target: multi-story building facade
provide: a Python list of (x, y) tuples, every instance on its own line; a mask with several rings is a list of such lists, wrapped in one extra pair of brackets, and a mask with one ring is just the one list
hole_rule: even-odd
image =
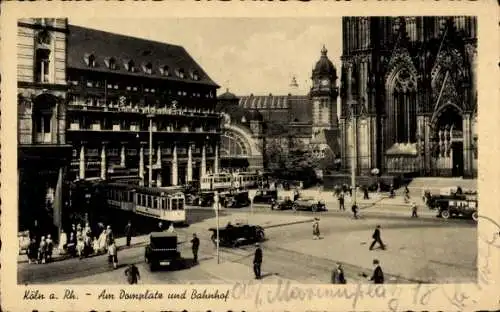
[[(141, 39), (70, 25), (63, 19), (28, 19), (19, 21), (19, 145), (20, 151), (32, 150), (34, 160), (20, 153), (20, 183), (27, 187), (20, 189), (20, 196), (30, 203), (20, 200), (20, 217), (37, 208), (44, 193), (53, 193), (50, 208), (60, 214), (64, 200), (63, 182), (95, 179), (104, 180), (123, 177), (137, 178), (140, 184), (160, 187), (188, 183), (211, 171), (218, 171), (219, 145), (221, 130), (221, 115), (215, 112), (217, 85), (192, 58), (183, 47)], [(44, 157), (55, 158), (59, 161), (52, 167), (45, 166)], [(49, 171), (43, 178), (35, 171), (36, 165)], [(54, 217), (54, 223), (59, 226), (61, 217)], [(30, 196), (34, 189), (39, 189), (40, 194)]]
[(310, 149), (317, 158), (324, 157), (329, 149), (335, 154), (340, 153), (337, 140), (338, 136), (337, 100), (338, 93), (336, 68), (327, 56), (327, 49), (323, 47), (320, 58), (316, 63), (313, 69), (311, 78), (312, 84), (309, 94), (303, 95), (297, 94), (298, 85), (295, 77), (290, 84), (290, 93), (286, 95), (260, 95), (236, 96), (228, 91), (219, 96), (220, 111), (224, 112), (229, 115), (230, 119), (248, 129), (247, 139), (242, 137), (242, 141), (254, 140), (248, 146), (254, 145), (258, 147), (261, 156), (265, 153), (263, 149), (270, 145), (280, 145), (284, 149), (302, 147)]
[(341, 117), (340, 121), (342, 161), (344, 168), (355, 167), (360, 174), (367, 173), (375, 167), (388, 174), (412, 173), (422, 175), (473, 176), (477, 174), (477, 97), (476, 92), (477, 22), (476, 17), (343, 17), (343, 54), (342, 59)]

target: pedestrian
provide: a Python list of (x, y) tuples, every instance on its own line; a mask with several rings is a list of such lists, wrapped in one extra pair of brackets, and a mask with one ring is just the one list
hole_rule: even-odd
[(338, 196), (339, 206), (339, 210), (344, 211), (345, 211), (344, 198), (344, 193), (345, 192), (341, 191), (339, 197)]
[(394, 198), (395, 197), (395, 193), (394, 186), (391, 182), (389, 190), (389, 196), (390, 198)]
[(372, 244), (370, 245), (369, 250), (372, 250), (376, 243), (378, 243), (383, 251), (384, 249), (385, 251), (385, 246), (381, 239), (381, 235), (380, 230), (381, 226), (379, 225), (377, 225), (372, 236), (373, 240)]
[(126, 242), (126, 246), (129, 247), (130, 247), (132, 235), (132, 224), (130, 220), (129, 220), (125, 228)]
[(372, 281), (373, 281), (374, 284), (383, 284), (384, 282), (384, 274), (380, 266), (379, 260), (375, 259), (373, 261), (374, 270), (372, 275), (369, 280)]
[(140, 274), (138, 268), (133, 264), (132, 264), (128, 266), (128, 267), (125, 271), (125, 275), (127, 276), (127, 280), (129, 284), (137, 284), (140, 279)]
[(115, 241), (113, 240), (108, 247), (108, 262), (111, 263), (112, 263), (114, 269), (118, 268), (117, 267), (118, 260), (117, 259), (117, 247)]
[(28, 248), (28, 259), (30, 264), (33, 263), (37, 263), (38, 251), (39, 247), (36, 242), (36, 238), (32, 238), (30, 242), (30, 244)]
[(50, 262), (52, 259), (53, 250), (54, 246), (54, 243), (51, 237), (51, 234), (48, 234), (46, 240), (46, 247), (45, 262)]
[(46, 243), (45, 236), (41, 236), (41, 239), (39, 244), (38, 257), (38, 263), (45, 263), (46, 251)]
[(73, 257), (76, 255), (76, 238), (74, 233), (72, 231), (68, 240), (67, 246), (68, 254)]
[(405, 203), (408, 203), (410, 198), (410, 192), (407, 185), (405, 185), (404, 194), (404, 199)]
[(337, 263), (336, 267), (332, 272), (331, 280), (332, 284), (346, 284), (346, 282), (343, 269), (341, 263)]
[(61, 231), (59, 238), (59, 243), (58, 248), (59, 254), (63, 254), (67, 252), (67, 246), (68, 240), (67, 235), (62, 228)]
[(200, 242), (200, 241), (196, 234), (194, 233), (193, 232), (193, 237), (191, 241), (192, 245), (192, 247), (193, 259), (194, 263), (198, 263), (198, 253)]
[(364, 195), (363, 199), (365, 200), (369, 200), (369, 195), (368, 188), (366, 185), (363, 189)]
[(412, 202), (411, 206), (412, 212), (412, 213), (411, 217), (418, 218), (417, 211), (418, 208), (415, 202)]
[(353, 217), (356, 219), (358, 219), (358, 207), (355, 203), (353, 204), (351, 209), (353, 213)]
[(319, 220), (319, 219), (320, 218), (314, 218), (313, 227), (313, 239), (316, 240), (320, 238)]
[(255, 279), (260, 279), (261, 277), (261, 266), (263, 258), (263, 253), (259, 243), (256, 243), (256, 247), (257, 247), (255, 251), (253, 263), (253, 267), (255, 276)]
[(106, 246), (108, 249), (110, 244), (114, 241), (114, 237), (113, 232), (110, 225), (108, 225), (106, 229), (106, 234), (105, 232), (106, 238)]

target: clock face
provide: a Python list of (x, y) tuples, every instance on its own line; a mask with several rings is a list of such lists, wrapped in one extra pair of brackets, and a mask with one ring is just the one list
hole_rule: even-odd
[(321, 80), (321, 85), (323, 86), (327, 86), (329, 84), (329, 80), (328, 79), (325, 79)]

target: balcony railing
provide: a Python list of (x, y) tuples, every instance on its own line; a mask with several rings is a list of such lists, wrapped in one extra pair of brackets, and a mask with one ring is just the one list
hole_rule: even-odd
[[(148, 128), (144, 129), (140, 129), (140, 127), (136, 125), (132, 125), (128, 128), (122, 127), (119, 125), (115, 125), (110, 129), (106, 129), (99, 125), (93, 124), (90, 128), (86, 128), (82, 127), (77, 124), (71, 124), (68, 131), (90, 131), (123, 132), (148, 132), (149, 130)], [(208, 129), (199, 128), (191, 129), (187, 127), (176, 128), (172, 127), (168, 127), (164, 129), (159, 129), (155, 126), (153, 126), (153, 132), (156, 133), (208, 133), (212, 134), (221, 132), (222, 131), (214, 128)]]
[(178, 107), (180, 108), (164, 107), (160, 108), (152, 107), (140, 107), (137, 105), (122, 106), (112, 105), (104, 105), (99, 103), (96, 105), (90, 105), (82, 101), (73, 101), (69, 103), (68, 109), (73, 110), (100, 111), (107, 112), (123, 112), (145, 114), (168, 115), (183, 115), (190, 116), (213, 117), (218, 117), (220, 114), (215, 111), (210, 109), (192, 108)]

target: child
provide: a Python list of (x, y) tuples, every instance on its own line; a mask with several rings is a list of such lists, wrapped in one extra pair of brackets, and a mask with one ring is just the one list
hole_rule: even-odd
[(118, 260), (117, 259), (117, 248), (114, 240), (113, 240), (108, 247), (108, 254), (109, 254), (108, 258), (108, 262), (113, 264), (113, 268), (116, 269)]

